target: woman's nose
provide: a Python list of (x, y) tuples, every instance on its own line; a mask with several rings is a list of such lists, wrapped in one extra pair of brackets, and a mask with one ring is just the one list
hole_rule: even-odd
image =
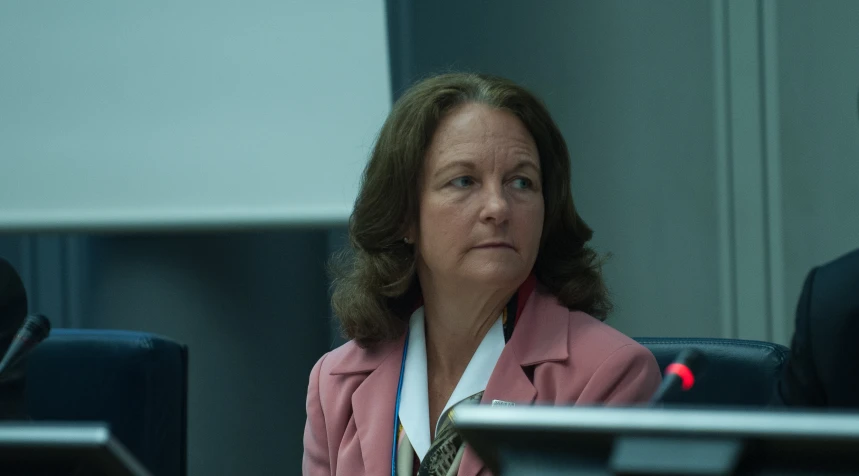
[(483, 195), (483, 204), (481, 212), (481, 220), (488, 221), (503, 222), (507, 220), (509, 213), (509, 203), (502, 186), (495, 186), (493, 187), (485, 187)]

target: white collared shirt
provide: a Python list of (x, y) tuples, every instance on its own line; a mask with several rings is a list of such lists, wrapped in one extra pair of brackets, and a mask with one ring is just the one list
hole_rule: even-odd
[[(429, 419), (428, 385), (424, 314), (424, 308), (422, 307), (413, 313), (410, 319), (409, 337), (398, 416), (405, 432), (418, 457), (422, 461), (431, 446)], [(491, 375), (505, 345), (502, 317), (497, 320), (487, 333), (476, 350), (436, 423), (436, 429), (442, 417), (455, 404), (472, 395), (485, 390)]]

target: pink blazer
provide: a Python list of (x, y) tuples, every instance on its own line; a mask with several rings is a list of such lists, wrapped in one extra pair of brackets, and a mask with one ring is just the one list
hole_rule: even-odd
[[(582, 312), (572, 312), (558, 303), (554, 296), (536, 290), (526, 302), (511, 338), (505, 347), (492, 373), (482, 400), (487, 403), (495, 399), (517, 403), (626, 405), (646, 401), (661, 383), (661, 375), (656, 360), (648, 350), (620, 332)], [(404, 337), (367, 351), (350, 342), (324, 355), (311, 371), (307, 399), (307, 417), (304, 435), (303, 475), (308, 476), (334, 475), (381, 476), (390, 474), (395, 402), (404, 342)], [(467, 447), (458, 474), (462, 476), (489, 475), (488, 471), (476, 454)], [(532, 379), (528, 378), (525, 368), (533, 368)]]

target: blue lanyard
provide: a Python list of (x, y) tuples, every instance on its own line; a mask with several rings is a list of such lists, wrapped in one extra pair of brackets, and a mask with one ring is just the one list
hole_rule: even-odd
[(397, 449), (398, 447), (399, 411), (404, 372), (408, 347), (409, 341), (409, 331), (407, 330), (406, 332), (400, 372), (397, 390), (394, 416), (393, 437), (391, 460), (391, 475), (396, 476)]

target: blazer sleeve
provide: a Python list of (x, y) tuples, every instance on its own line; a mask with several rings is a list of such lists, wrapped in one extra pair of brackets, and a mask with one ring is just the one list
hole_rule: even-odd
[(320, 380), (321, 368), (327, 354), (314, 365), (310, 375), (306, 403), (306, 411), (307, 415), (303, 439), (304, 449), (302, 463), (302, 475), (307, 476), (316, 476), (331, 475), (331, 470), (326, 427), (320, 394)]
[(656, 391), (662, 380), (660, 369), (653, 354), (646, 348), (638, 344), (628, 344), (619, 348), (607, 357), (593, 374), (577, 400), (577, 404), (602, 404), (618, 406), (647, 402)]
[(791, 344), (791, 353), (777, 387), (776, 402), (788, 405), (809, 406), (825, 406), (825, 401), (815, 365), (815, 356), (812, 350), (812, 339), (810, 309), (816, 272), (816, 267), (807, 276), (797, 306), (795, 320), (795, 328)]

